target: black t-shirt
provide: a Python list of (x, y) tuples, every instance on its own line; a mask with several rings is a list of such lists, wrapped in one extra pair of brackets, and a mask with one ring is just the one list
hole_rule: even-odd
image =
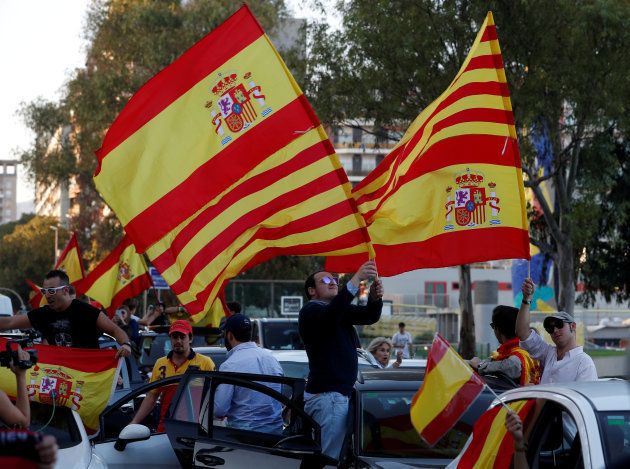
[(101, 333), (96, 324), (100, 311), (87, 303), (74, 299), (66, 310), (58, 313), (47, 305), (33, 310), (28, 313), (28, 317), (33, 327), (40, 332), (50, 345), (97, 349), (99, 348), (98, 339)]

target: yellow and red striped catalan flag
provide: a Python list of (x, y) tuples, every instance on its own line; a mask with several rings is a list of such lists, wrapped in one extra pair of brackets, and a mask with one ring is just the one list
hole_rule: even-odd
[[(492, 14), (488, 13), (468, 55), (456, 77), (442, 95), (422, 111), (393, 150), (352, 192), (366, 223), (375, 250), (381, 276), (388, 276), (420, 268), (442, 267), (495, 259), (521, 258), (529, 260), (529, 240), (522, 172), (513, 115), (501, 53)], [(368, 258), (362, 254), (327, 259), (326, 268), (333, 271), (348, 272)]]
[(214, 303), (226, 282), (248, 268), (278, 255), (334, 255), (367, 252), (370, 248), (365, 224), (350, 194), (351, 188), (341, 164), (316, 115), (269, 39), (248, 8), (243, 6), (222, 24), (149, 81), (133, 96), (111, 126), (98, 153), (99, 164), (94, 179), (97, 187), (117, 215), (140, 253), (145, 251), (195, 321), (201, 320)]
[(113, 249), (111, 253), (96, 266), (81, 283), (76, 285), (77, 292), (84, 294), (98, 301), (107, 311), (109, 316), (113, 315), (116, 308), (122, 304), (125, 299), (136, 296), (152, 286), (151, 279), (143, 256), (137, 253), (133, 244), (128, 236), (124, 236), (118, 245)]
[[(54, 269), (59, 269), (64, 271), (68, 275), (70, 283), (80, 282), (85, 276), (82, 257), (75, 233), (72, 233), (71, 237), (63, 251), (55, 264)], [(30, 280), (26, 279), (28, 284), (35, 293), (29, 300), (29, 302), (33, 308), (41, 307), (47, 304), (45, 296), (41, 294), (40, 287)]]
[[(28, 370), (26, 375), (28, 392), (30, 400), (51, 404), (54, 399), (56, 406), (66, 406), (78, 412), (90, 434), (99, 428), (99, 416), (106, 406), (115, 387), (115, 379), (118, 361), (115, 356), (115, 350), (96, 350), (43, 345), (30, 347), (38, 352), (38, 363)], [(16, 379), (8, 368), (0, 367), (0, 388), (12, 397), (16, 396)], [(0, 350), (6, 350), (6, 339), (0, 339)]]
[[(455, 467), (465, 469), (478, 468), (506, 469), (510, 469), (514, 450), (514, 443), (512, 435), (507, 431), (505, 424), (507, 410), (504, 406), (499, 404), (484, 413), (474, 425), (472, 438), (464, 449)], [(526, 425), (527, 418), (535, 407), (535, 400), (522, 400), (506, 404), (517, 414)]]
[(428, 355), (424, 381), (412, 400), (410, 411), (410, 418), (415, 428), (428, 445), (433, 446), (452, 428), (484, 389), (485, 383), (449, 344), (444, 338), (436, 334)]

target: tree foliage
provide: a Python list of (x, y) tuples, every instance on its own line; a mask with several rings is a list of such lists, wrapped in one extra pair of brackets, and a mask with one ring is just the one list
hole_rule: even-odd
[[(558, 280), (558, 307), (573, 312), (578, 259), (586, 245), (584, 236), (580, 236), (586, 207), (607, 198), (611, 189), (586, 173), (585, 157), (614, 176), (622, 170), (611, 151), (602, 148), (602, 137), (613, 134), (627, 134), (630, 85), (627, 73), (630, 57), (630, 3), (626, 0), (604, 0), (588, 2), (528, 0), (498, 1), (436, 0), (346, 0), (337, 3), (343, 18), (343, 31), (331, 32), (322, 24), (314, 28), (309, 70), (310, 76), (308, 90), (322, 121), (357, 125), (357, 119), (372, 120), (386, 132), (406, 127), (424, 107), (440, 95), (456, 74), (488, 10), (492, 11), (496, 22), (510, 90), (527, 182), (541, 202), (540, 230), (532, 230), (532, 242), (555, 261)], [(547, 136), (551, 155), (551, 170), (548, 176), (539, 176), (536, 150), (529, 137), (534, 133)], [(602, 232), (605, 226), (594, 221), (587, 224), (588, 232), (604, 243), (611, 242), (618, 232)], [(549, 178), (553, 181), (554, 202), (546, 203), (540, 184)], [(619, 285), (619, 280), (609, 276), (606, 281)]]

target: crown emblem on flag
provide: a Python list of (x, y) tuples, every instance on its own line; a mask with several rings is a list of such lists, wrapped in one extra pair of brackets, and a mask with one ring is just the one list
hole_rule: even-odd
[(120, 262), (119, 265), (119, 269), (117, 277), (119, 281), (126, 282), (124, 281), (129, 281), (132, 277), (131, 269), (128, 263), (124, 262)]
[[(455, 230), (455, 225), (450, 222), (454, 211), (455, 221), (458, 226), (471, 228), (488, 224), (492, 226), (501, 224), (498, 214), (500, 210), (499, 199), (496, 195), (496, 182), (490, 182), (484, 188), (484, 174), (478, 171), (467, 168), (464, 172), (456, 173), (454, 180), (457, 187), (454, 191), (450, 185), (446, 188), (446, 197), (445, 212), (446, 223), (444, 227), (445, 231)], [(487, 220), (489, 210), (490, 220)], [(486, 193), (487, 188), (491, 193)]]
[(240, 79), (237, 73), (230, 72), (226, 74), (220, 73), (218, 82), (211, 88), (211, 92), (216, 98), (205, 103), (205, 107), (211, 111), (211, 121), (214, 126), (215, 133), (221, 140), (221, 145), (225, 145), (234, 139), (238, 134), (247, 130), (257, 121), (270, 114), (272, 110), (266, 103), (266, 97), (262, 92), (261, 86), (257, 85), (253, 79), (251, 71), (244, 73)]
[(471, 172), (469, 168), (466, 168), (466, 172), (465, 172), (455, 177), (455, 183), (462, 188), (465, 187), (477, 187), (483, 182), (484, 178), (483, 174), (479, 172), (473, 171)]

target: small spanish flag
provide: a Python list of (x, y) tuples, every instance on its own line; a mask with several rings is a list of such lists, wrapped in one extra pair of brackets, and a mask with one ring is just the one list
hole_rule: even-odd
[[(457, 463), (457, 468), (480, 468), (509, 469), (514, 452), (514, 444), (512, 435), (508, 432), (505, 426), (507, 411), (504, 405), (497, 405), (491, 409), (485, 412), (475, 424), (472, 438), (467, 445)], [(522, 400), (507, 404), (525, 423), (535, 406), (535, 400), (528, 401)]]
[(425, 377), (421, 387), (412, 400), (410, 412), (411, 421), (423, 440), (430, 446), (435, 445), (457, 422), (484, 389), (485, 383), (450, 345), (444, 338), (436, 334), (428, 356)]

